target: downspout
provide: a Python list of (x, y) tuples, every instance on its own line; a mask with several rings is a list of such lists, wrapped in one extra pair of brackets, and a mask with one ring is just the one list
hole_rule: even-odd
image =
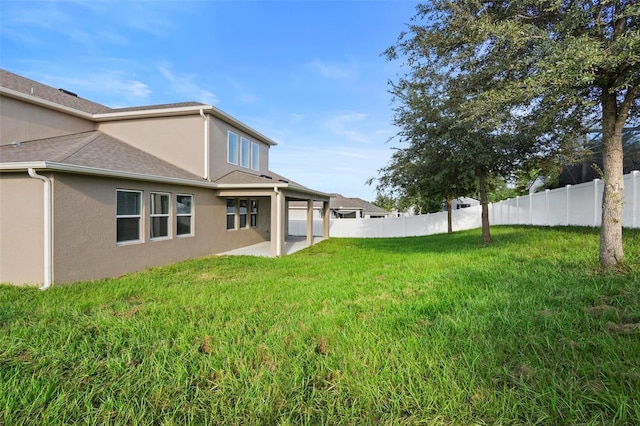
[(278, 257), (282, 255), (281, 250), (281, 232), (282, 228), (281, 219), (282, 212), (281, 211), (281, 199), (282, 193), (280, 192), (278, 187), (273, 187), (276, 194), (276, 204), (277, 202), (276, 211), (277, 216), (276, 221), (276, 238), (278, 239), (276, 249), (276, 256)]
[(33, 178), (38, 179), (44, 182), (44, 262), (44, 283), (40, 290), (45, 290), (52, 286), (52, 224), (51, 201), (51, 181), (48, 177), (38, 174), (33, 168), (29, 168), (28, 171), (29, 176)]
[(204, 120), (204, 171), (203, 176), (206, 181), (210, 180), (210, 158), (209, 135), (209, 121), (207, 117), (204, 113), (204, 109), (200, 109), (200, 115)]

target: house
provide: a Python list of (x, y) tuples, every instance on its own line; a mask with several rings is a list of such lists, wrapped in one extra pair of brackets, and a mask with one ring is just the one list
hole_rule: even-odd
[[(480, 204), (479, 200), (469, 197), (458, 197), (460, 198), (453, 199), (452, 202), (452, 208), (453, 210), (457, 210), (462, 208), (466, 208), (474, 206), (479, 206)], [(445, 212), (446, 210), (446, 205), (445, 203), (444, 210)]]
[[(276, 142), (213, 106), (195, 102), (114, 109), (82, 98), (67, 90), (53, 88), (4, 70), (0, 72), (0, 282), (19, 284), (53, 284), (117, 276), (150, 267), (226, 251), (268, 241), (272, 256), (283, 255), (285, 237), (287, 204), (292, 201), (305, 202), (310, 216), (314, 201), (324, 205), (323, 236), (329, 237), (329, 195), (306, 187), (269, 170), (269, 152)], [(308, 245), (314, 242), (310, 226), (307, 233)]]
[[(396, 215), (362, 199), (355, 197), (345, 197), (334, 192), (330, 197), (329, 209), (331, 218), (338, 219), (367, 218), (378, 218), (395, 217)], [(299, 220), (306, 219), (306, 204), (298, 202), (293, 202), (289, 204), (289, 219), (294, 220)], [(323, 215), (323, 207), (320, 203), (316, 203), (314, 207), (313, 219), (321, 219)]]

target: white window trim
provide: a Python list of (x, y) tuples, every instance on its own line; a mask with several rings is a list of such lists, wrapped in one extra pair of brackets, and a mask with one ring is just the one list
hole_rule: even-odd
[[(257, 228), (258, 226), (259, 203), (257, 199), (250, 199), (248, 208), (249, 210), (249, 228)], [(252, 218), (255, 214), (256, 222), (255, 220), (256, 224), (252, 226)], [(252, 204), (255, 203), (256, 209), (255, 213), (253, 213), (252, 208)]]
[[(250, 228), (250, 203), (248, 199), (241, 198), (237, 200), (238, 223), (238, 229), (243, 230), (241, 229), (246, 229)], [(245, 204), (245, 214), (244, 212), (245, 220), (245, 224), (246, 225), (242, 226), (242, 219), (243, 214), (241, 210), (242, 206), (240, 205), (244, 202)]]
[[(172, 209), (171, 202), (171, 194), (166, 192), (150, 191), (149, 208), (149, 231), (153, 230), (153, 218), (158, 218), (167, 217), (167, 236), (153, 237), (149, 234), (150, 241), (154, 241), (171, 239), (172, 235), (171, 216)], [(162, 213), (153, 213), (153, 207), (154, 205), (152, 200), (154, 195), (159, 195), (168, 197), (168, 206), (169, 210), (166, 214)]]
[[(115, 210), (116, 222), (115, 226), (116, 230), (116, 245), (124, 245), (139, 244), (144, 242), (144, 221), (142, 220), (144, 213), (143, 191), (139, 190), (120, 189), (116, 189), (116, 197)], [(140, 194), (139, 200), (140, 204), (139, 207), (140, 213), (137, 215), (118, 215), (117, 209), (118, 205), (117, 201), (119, 192), (127, 192), (136, 193)], [(138, 239), (134, 240), (121, 241), (117, 241), (117, 226), (118, 219), (124, 219), (127, 218), (138, 218), (139, 222), (139, 226)]]
[[(238, 212), (239, 211), (238, 200), (237, 198), (227, 198), (225, 202), (225, 208), (226, 213), (225, 220), (225, 227), (227, 231), (234, 231), (238, 230), (239, 219)], [(230, 229), (227, 225), (227, 220), (228, 216), (232, 216), (233, 214), (234, 220), (234, 227)], [(226, 209), (228, 209), (228, 204), (229, 200), (233, 200), (234, 202), (234, 211), (233, 213), (229, 213)]]
[[(259, 149), (259, 145), (255, 142), (251, 142), (250, 153), (251, 160), (250, 161), (250, 166), (252, 170), (259, 171), (260, 168), (259, 163), (259, 154), (260, 150)], [(254, 152), (254, 147), (256, 148)], [(257, 153), (257, 155), (253, 155)]]
[[(230, 131), (228, 131), (227, 140), (227, 162), (228, 164), (239, 165), (240, 161), (241, 138), (240, 137), (237, 133)], [(230, 137), (232, 134), (236, 136), (236, 154), (235, 152), (236, 161), (234, 162), (231, 161), (230, 156), (231, 151), (230, 150)]]
[[(179, 214), (176, 207), (176, 237), (179, 238), (191, 237), (195, 235), (195, 216), (194, 212), (195, 208), (195, 198), (193, 194), (189, 194), (178, 193), (176, 196), (176, 204), (178, 197), (191, 197), (191, 212), (188, 214), (183, 213)], [(177, 217), (191, 217), (190, 226), (190, 233), (186, 234), (177, 234)]]
[[(247, 169), (251, 167), (251, 142), (248, 138), (241, 136), (240, 141), (239, 147), (240, 155), (239, 162), (240, 166)], [(246, 142), (247, 151), (245, 156), (243, 148)]]

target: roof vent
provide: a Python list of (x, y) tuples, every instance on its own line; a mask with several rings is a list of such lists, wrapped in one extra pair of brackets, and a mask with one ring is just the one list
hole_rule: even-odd
[(261, 174), (260, 177), (269, 179), (273, 179), (272, 177), (264, 174)]
[(14, 147), (19, 147), (21, 144), (21, 142), (19, 141), (14, 141), (10, 144)]
[(285, 183), (289, 183), (289, 181), (283, 179), (279, 179), (279, 181)]
[(74, 97), (78, 97), (79, 96), (75, 93), (62, 88), (57, 89), (61, 92)]

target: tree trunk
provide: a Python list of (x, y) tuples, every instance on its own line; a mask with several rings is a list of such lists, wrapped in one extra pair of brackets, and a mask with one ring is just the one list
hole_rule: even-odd
[(602, 215), (599, 258), (601, 265), (605, 268), (612, 268), (623, 262), (622, 232), (624, 191), (622, 130), (626, 121), (626, 113), (623, 118), (618, 116), (616, 99), (616, 95), (603, 90), (602, 101), (603, 112), (602, 121), (603, 166), (604, 178), (604, 189), (602, 205)]
[(451, 198), (447, 198), (446, 203), (447, 212), (447, 216), (448, 234), (450, 234), (453, 232), (452, 229), (452, 200)]
[(479, 186), (481, 209), (482, 238), (483, 243), (491, 243), (491, 238), (489, 224), (488, 205), (488, 201), (486, 185), (485, 176), (484, 172), (480, 172), (478, 178), (479, 176)]

